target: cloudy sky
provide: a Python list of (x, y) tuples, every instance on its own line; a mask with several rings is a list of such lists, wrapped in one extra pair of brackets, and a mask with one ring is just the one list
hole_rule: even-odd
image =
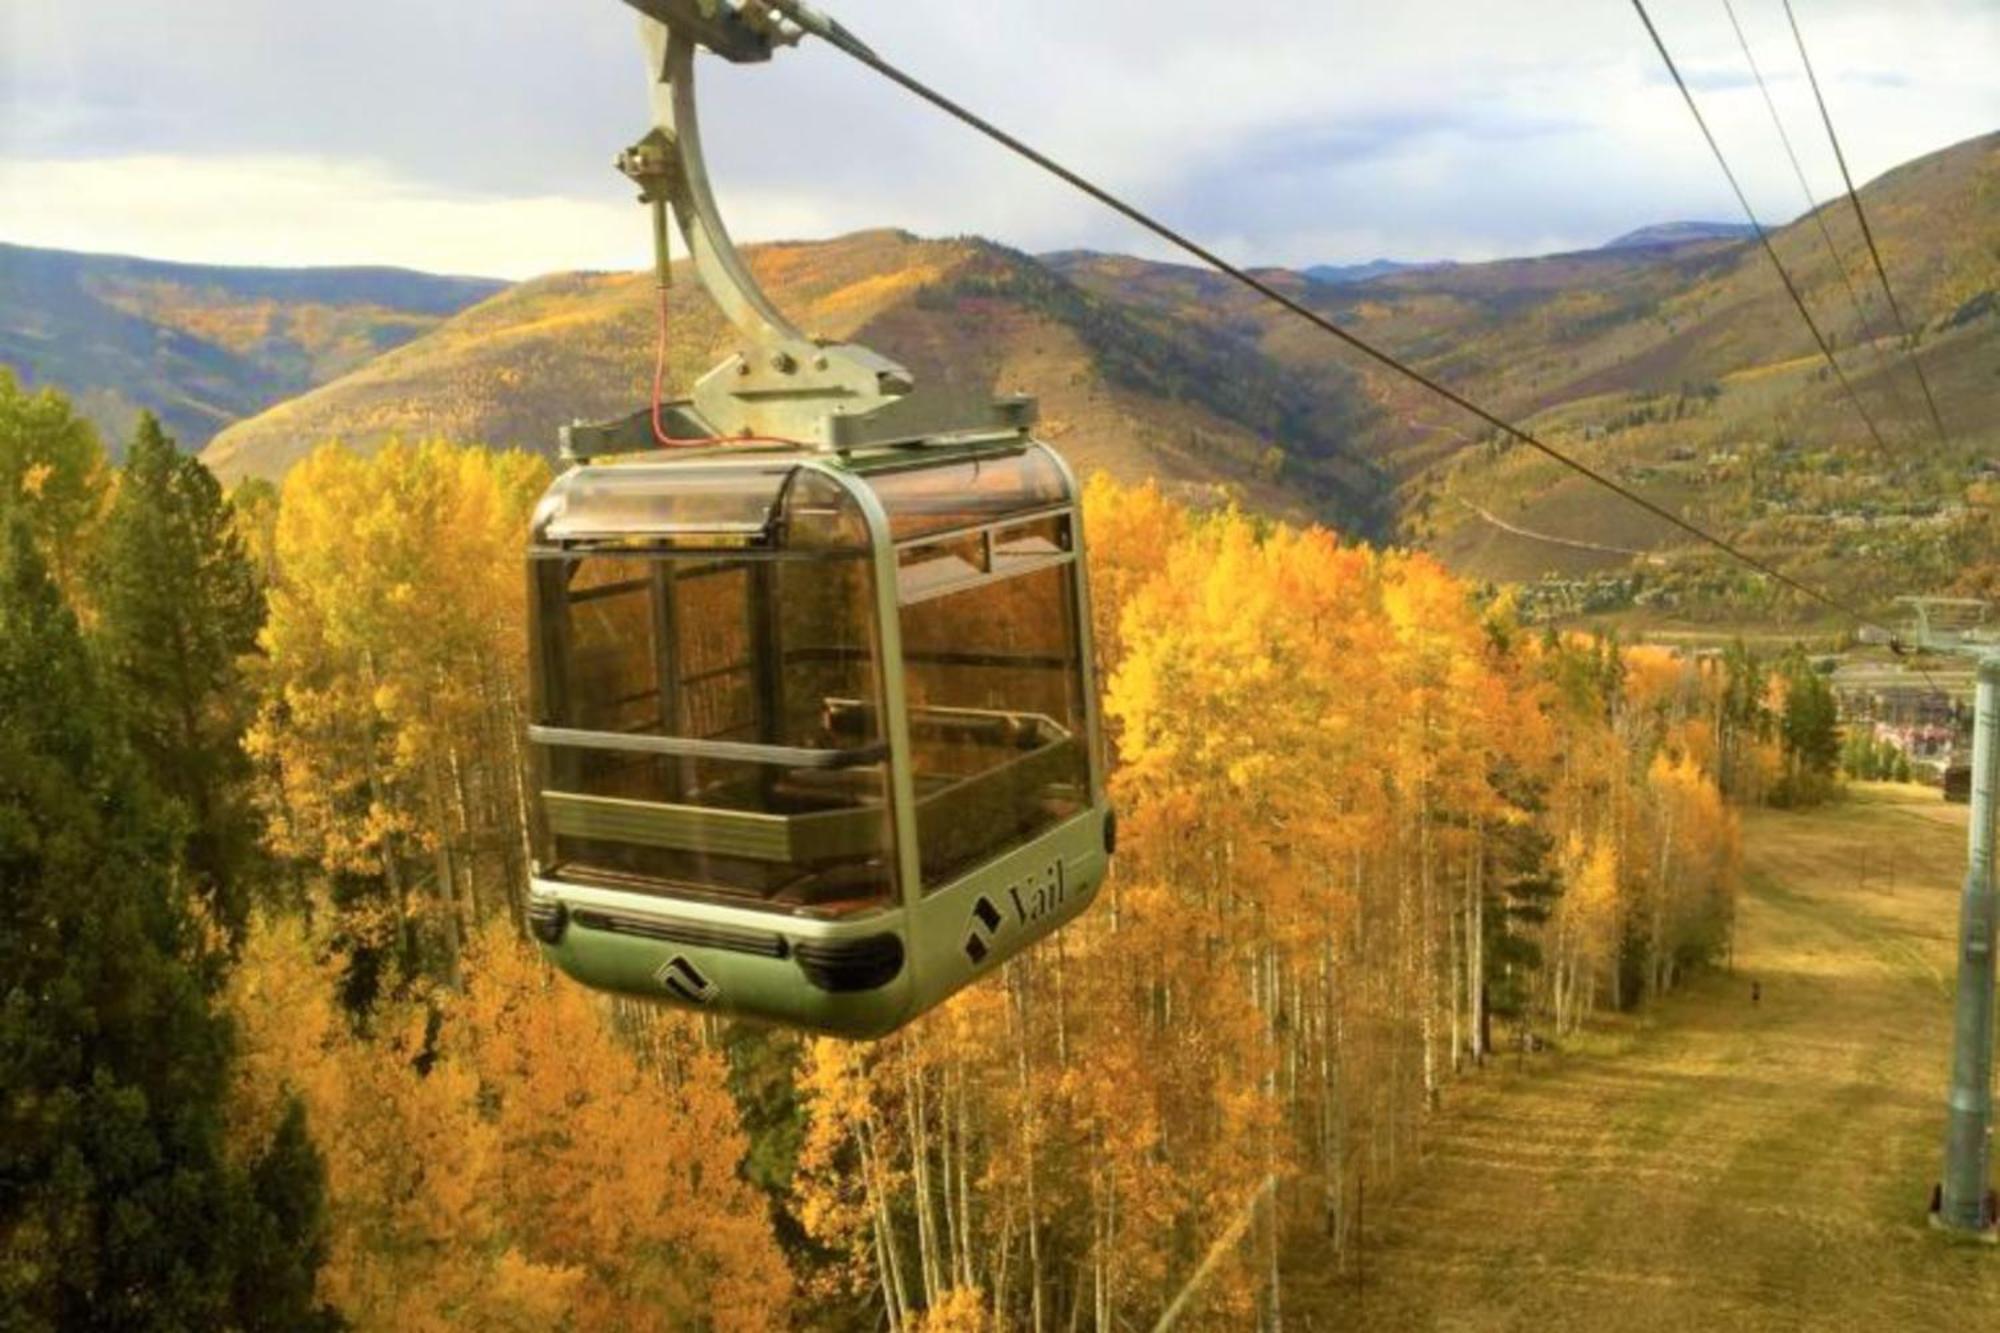
[[(1736, 218), (1734, 205), (1627, 0), (1323, 0), (1238, 4), (1163, 0), (825, 0), (825, 6), (889, 58), (1243, 261), (1297, 265), (1393, 257), (1475, 259), (1589, 246), (1636, 226), (1675, 218)], [(631, 12), (617, 0), (360, 0), (317, 6), (274, 0), (0, 0), (0, 240), (211, 262), (275, 264), (377, 263), (513, 277), (573, 267), (636, 267), (647, 261), (647, 228), (609, 160), (646, 127), (645, 87)], [(762, 68), (703, 63), (705, 125), (723, 204), (741, 238), (817, 236), (886, 223), (933, 235), (976, 231), (1033, 250), (1082, 246), (1157, 253), (1144, 237), (839, 56), (809, 44)], [(2000, 0), (1793, 0), (1859, 177), (2000, 125)], [(1789, 219), (1803, 207), (1719, 0), (1653, 0), (1652, 10), (1763, 215)], [(1820, 196), (1838, 183), (1778, 0), (1734, 0)]]

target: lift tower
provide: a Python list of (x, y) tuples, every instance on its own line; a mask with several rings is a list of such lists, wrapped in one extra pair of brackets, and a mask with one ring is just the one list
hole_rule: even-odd
[(1996, 873), (1995, 861), (1996, 811), (2000, 798), (2000, 635), (1987, 621), (1985, 603), (1957, 599), (1921, 598), (1906, 600), (1915, 612), (1918, 647), (1976, 659), (1977, 673), (1967, 871), (1962, 889), (1953, 1055), (1943, 1173), (1934, 1224), (1946, 1230), (1993, 1239), (1996, 1225), (1990, 1181), (1995, 1015)]

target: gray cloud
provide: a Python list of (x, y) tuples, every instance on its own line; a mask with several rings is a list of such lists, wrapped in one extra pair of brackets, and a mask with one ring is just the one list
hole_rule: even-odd
[[(1632, 226), (1679, 216), (1732, 216), (1729, 196), (1629, 9), (1606, 0), (1419, 0), (1407, 4), (1217, 5), (1181, 0), (1079, 4), (1072, 0), (827, 0), (889, 56), (1247, 260), (1299, 263), (1392, 255), (1477, 257), (1599, 239)], [(556, 199), (598, 211), (630, 197), (607, 163), (644, 126), (644, 85), (629, 9), (613, 0), (558, 4), (545, 0), (357, 0), (316, 10), (269, 0), (9, 0), (0, 15), (0, 180), (77, 182), (48, 168), (152, 156), (214, 167), (287, 159), (367, 168), (367, 179), (459, 204)], [(716, 173), (744, 235), (797, 234), (892, 222), (926, 232), (978, 231), (1027, 247), (1150, 248), (1145, 239), (830, 52), (807, 45), (767, 68), (702, 67)], [(2000, 91), (1989, 65), (2000, 44), (2000, 9), (1986, 0), (1910, 0), (1891, 14), (1867, 0), (1820, 0), (1799, 9), (1858, 170), (1866, 174), (2000, 123)], [(1719, 6), (1700, 0), (1655, 0), (1657, 17), (1763, 211), (1786, 218), (1801, 207)], [(1836, 183), (1777, 7), (1751, 0), (1738, 8), (1824, 194)], [(200, 247), (199, 220), (183, 208), (149, 234), (142, 214), (118, 232), (91, 217), (88, 235), (169, 255)], [(517, 269), (602, 261), (597, 249), (566, 256), (558, 212), (544, 206)], [(39, 243), (66, 226), (63, 198), (40, 198), (32, 214)], [(0, 233), (26, 214), (0, 199)], [(627, 262), (641, 262), (644, 239), (636, 222)], [(353, 177), (353, 208), (369, 205), (363, 177)], [(406, 258), (385, 230), (383, 260)]]

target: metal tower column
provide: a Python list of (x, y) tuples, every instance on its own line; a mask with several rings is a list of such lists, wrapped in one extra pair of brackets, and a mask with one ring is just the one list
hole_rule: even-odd
[(1984, 1232), (1994, 1224), (1987, 1210), (1991, 1143), (1995, 981), (1995, 805), (2000, 802), (2000, 655), (1988, 654), (1979, 659), (1972, 778), (1968, 866), (1962, 894), (1953, 1060), (1938, 1225), (1953, 1230)]

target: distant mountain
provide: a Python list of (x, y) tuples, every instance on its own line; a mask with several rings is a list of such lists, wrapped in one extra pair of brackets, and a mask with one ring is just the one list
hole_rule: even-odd
[(1603, 250), (1668, 247), (1704, 241), (1749, 239), (1755, 235), (1755, 229), (1747, 223), (1704, 221), (1677, 221), (1646, 226), (1619, 236), (1601, 246)]
[[(1597, 248), (1601, 251), (1668, 248), (1705, 241), (1746, 239), (1756, 234), (1750, 224), (1698, 221), (1677, 221), (1647, 226), (1622, 235)], [(1410, 262), (1380, 258), (1370, 261), (1345, 265), (1321, 264), (1300, 270), (1305, 277), (1315, 282), (1332, 286), (1352, 285), (1395, 275), (1462, 266), (1456, 261)], [(1554, 258), (1559, 256), (1536, 256), (1528, 258)], [(1071, 256), (1050, 256), (1059, 260)], [(1500, 260), (1495, 263), (1517, 262), (1510, 260)]]
[(508, 285), (490, 279), (437, 276), (389, 268), (274, 269), (193, 265), (0, 244), (0, 361), (30, 385), (60, 387), (98, 425), (115, 454), (141, 408), (155, 412), (185, 449), (200, 450), (221, 428), (348, 371)]
[[(1604, 251), (1672, 247), (1703, 241), (1744, 239), (1754, 235), (1754, 229), (1748, 224), (1699, 221), (1677, 221), (1646, 226), (1618, 237), (1597, 248)], [(1460, 266), (1454, 261), (1410, 262), (1379, 258), (1348, 265), (1323, 264), (1310, 266), (1299, 271), (1307, 278), (1318, 283), (1333, 286), (1358, 284), (1393, 275)], [(1048, 257), (1059, 262), (1084, 256), (1088, 252), (1069, 252)]]
[[(1161, 312), (1124, 297), (1086, 292), (1054, 265), (978, 239), (924, 240), (896, 231), (868, 231), (826, 242), (751, 246), (749, 260), (780, 305), (809, 330), (864, 343), (909, 365), (920, 391), (1028, 392), (1039, 398), (1042, 436), (1061, 447), (1082, 472), (1101, 468), (1129, 481), (1151, 476), (1192, 499), (1235, 497), (1266, 512), (1325, 519), (1358, 534), (1386, 535), (1390, 518), (1388, 479), (1354, 444), (1364, 406), (1352, 376), (1336, 367), (1289, 368), (1210, 321), (1201, 309)], [(654, 338), (650, 274), (563, 274), (528, 282), (467, 311), (351, 373), (221, 432), (203, 456), (223, 477), (277, 476), (328, 437), (367, 449), (389, 438), (437, 435), (551, 453), (559, 426), (573, 419), (621, 416), (641, 405), (648, 391)], [(735, 345), (733, 336), (689, 272), (675, 283), (669, 384), (683, 389)], [(1139, 263), (1094, 255), (1101, 264)]]
[[(1972, 496), (2000, 442), (2000, 135), (1986, 135), (1909, 162), (1863, 188), (1869, 214), (1952, 438), (1938, 446), (1873, 285), (1859, 282), (1859, 315), (1844, 290), (1867, 253), (1847, 209), (1828, 214), (1837, 260), (1809, 221), (1772, 229), (1771, 238), (1889, 446), (1878, 450), (1826, 368), (1759, 248), (1715, 240), (1633, 245), (1498, 262), (1407, 267), (1352, 284), (1261, 268), (1262, 279), (1640, 491), (1799, 573), (1856, 591), (1944, 585), (1967, 558), (1963, 514), (1992, 513), (1990, 497)], [(1079, 464), (1129, 479), (1152, 476), (1191, 499), (1227, 495), (1268, 513), (1324, 518), (1359, 536), (1393, 535), (1436, 551), (1466, 574), (1503, 581), (1634, 569), (1646, 578), (1707, 578), (1681, 533), (1489, 431), (1401, 378), (1333, 347), (1323, 335), (1207, 269), (1078, 250), (1032, 258), (974, 238), (938, 242), (882, 230), (819, 243), (754, 247), (750, 258), (779, 301), (811, 330), (862, 341), (908, 363), (924, 386), (1034, 392), (1043, 404), (1043, 431)], [(653, 334), (646, 274), (568, 274), (523, 284), (456, 315), (333, 381), (222, 431), (204, 456), (226, 477), (279, 474), (325, 438), (360, 446), (433, 434), (548, 451), (562, 422), (629, 412), (646, 394)], [(692, 277), (676, 286), (670, 383), (682, 388), (733, 344)]]
[(1439, 266), (1434, 263), (1413, 263), (1380, 258), (1360, 263), (1345, 265), (1315, 265), (1302, 270), (1304, 276), (1316, 282), (1329, 285), (1344, 285), (1362, 282), (1395, 273)]
[[(1948, 585), (1969, 557), (1965, 514), (1990, 512), (1981, 468), (2000, 448), (2000, 134), (1987, 134), (1910, 161), (1863, 187), (1868, 214), (1951, 437), (1939, 445), (1878, 289), (1864, 279), (1867, 251), (1849, 209), (1826, 212), (1839, 257), (1830, 259), (1816, 225), (1806, 218), (1770, 230), (1771, 239), (1888, 446), (1879, 449), (1821, 358), (1760, 247), (1715, 243), (1653, 244), (1391, 273), (1354, 287), (1295, 280), (1288, 292), (1348, 328), (1653, 498), (1792, 568), (1860, 595)], [(1349, 358), (1367, 401), (1354, 445), (1397, 477), (1402, 538), (1437, 551), (1464, 574), (1507, 581), (1626, 567), (1631, 549), (1685, 556), (1686, 535), (1525, 449), (1508, 448), (1481, 424), (1399, 377)], [(1201, 317), (1303, 375), (1344, 358), (1322, 335), (1220, 277), (1190, 267), (1133, 260), (1079, 259), (1060, 267), (1079, 286), (1157, 310)], [(1860, 291), (1860, 317), (1848, 296), (1842, 268)]]

